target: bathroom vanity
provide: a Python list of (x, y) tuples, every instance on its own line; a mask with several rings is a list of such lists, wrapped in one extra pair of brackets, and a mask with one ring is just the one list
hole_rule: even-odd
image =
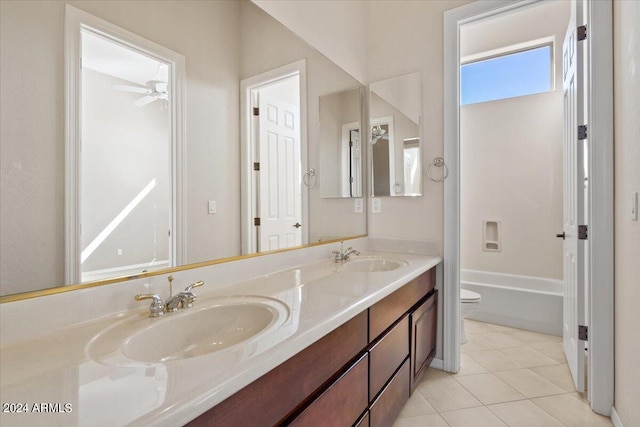
[[(148, 304), (132, 300), (136, 293), (158, 293), (166, 297), (166, 283), (137, 279), (127, 284), (101, 287), (83, 292), (57, 294), (2, 307), (3, 330), (0, 351), (0, 387), (4, 402), (47, 402), (71, 405), (73, 411), (62, 413), (0, 414), (1, 425), (53, 425), (76, 426), (95, 425), (96, 419), (107, 425), (175, 426), (180, 425), (313, 425), (380, 426), (391, 425), (433, 357), (436, 344), (437, 309), (436, 268), (442, 259), (438, 257), (410, 253), (367, 251), (345, 263), (335, 263), (328, 254), (339, 243), (227, 263), (176, 273), (176, 283), (184, 284), (204, 280), (194, 307), (150, 319)], [(270, 304), (275, 317), (262, 332), (224, 348), (210, 350), (200, 345), (204, 339), (188, 335), (206, 335), (225, 327), (210, 325), (212, 319), (226, 318), (233, 328), (253, 320), (251, 307), (265, 308)], [(43, 307), (49, 307), (60, 327), (51, 322), (48, 332), (34, 327), (42, 322)], [(100, 314), (121, 300), (130, 307), (110, 314)], [(226, 309), (227, 316), (215, 315), (218, 306)], [(365, 238), (353, 246), (366, 249)], [(165, 357), (170, 346), (181, 349)], [(70, 306), (86, 309), (59, 311)]]
[(188, 424), (193, 427), (213, 425), (228, 426), (262, 425), (327, 426), (363, 426), (380, 427), (392, 425), (425, 370), (436, 353), (437, 303), (438, 293), (435, 289), (435, 268), (431, 268), (307, 348)]

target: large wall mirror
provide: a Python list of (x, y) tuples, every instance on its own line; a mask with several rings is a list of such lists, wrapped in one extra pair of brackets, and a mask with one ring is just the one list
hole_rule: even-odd
[(370, 84), (370, 144), (372, 179), (371, 191), (373, 196), (422, 196), (421, 124), (422, 106), (421, 74), (418, 72), (376, 82)]
[[(0, 296), (5, 296), (87, 282), (97, 283), (258, 252), (367, 234), (365, 213), (354, 213), (352, 197), (362, 197), (362, 151), (344, 152), (344, 140), (360, 143), (363, 85), (251, 2), (79, 1), (2, 1), (1, 5), (1, 106)], [(356, 182), (335, 184), (336, 192), (329, 197), (321, 191), (347, 166)], [(324, 159), (330, 153), (352, 159), (336, 172)], [(336, 128), (329, 139), (325, 126)], [(340, 117), (340, 122), (328, 123), (328, 117)]]

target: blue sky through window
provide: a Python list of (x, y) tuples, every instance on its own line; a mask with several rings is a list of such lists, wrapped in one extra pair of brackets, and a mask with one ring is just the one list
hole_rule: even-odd
[(461, 105), (471, 104), (544, 92), (551, 90), (551, 46), (547, 45), (542, 47), (461, 65)]

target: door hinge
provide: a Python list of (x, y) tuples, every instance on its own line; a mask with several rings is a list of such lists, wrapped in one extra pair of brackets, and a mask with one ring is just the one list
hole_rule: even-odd
[(579, 125), (578, 128), (578, 140), (583, 140), (587, 139), (587, 125)]
[(259, 114), (259, 107), (253, 107), (253, 114), (254, 116), (258, 116)]
[(581, 41), (587, 39), (587, 25), (577, 26), (577, 41)]
[(253, 170), (256, 171), (260, 171), (260, 163), (258, 162), (254, 162), (253, 165)]
[(578, 225), (578, 239), (581, 240), (587, 240), (588, 238), (588, 225)]
[(260, 226), (260, 219), (261, 218), (258, 217), (254, 218), (254, 226)]
[(588, 341), (588, 326), (582, 325), (578, 325), (578, 339), (584, 341)]

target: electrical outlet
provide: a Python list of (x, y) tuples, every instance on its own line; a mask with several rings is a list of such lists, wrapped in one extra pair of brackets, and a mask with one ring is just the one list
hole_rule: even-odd
[(354, 213), (363, 213), (363, 199), (361, 198), (358, 198), (354, 199)]
[(214, 201), (209, 201), (208, 204), (208, 213), (211, 214), (216, 214), (216, 202)]
[(372, 198), (371, 201), (371, 212), (375, 214), (377, 213), (381, 213), (382, 209), (381, 204), (381, 198)]

